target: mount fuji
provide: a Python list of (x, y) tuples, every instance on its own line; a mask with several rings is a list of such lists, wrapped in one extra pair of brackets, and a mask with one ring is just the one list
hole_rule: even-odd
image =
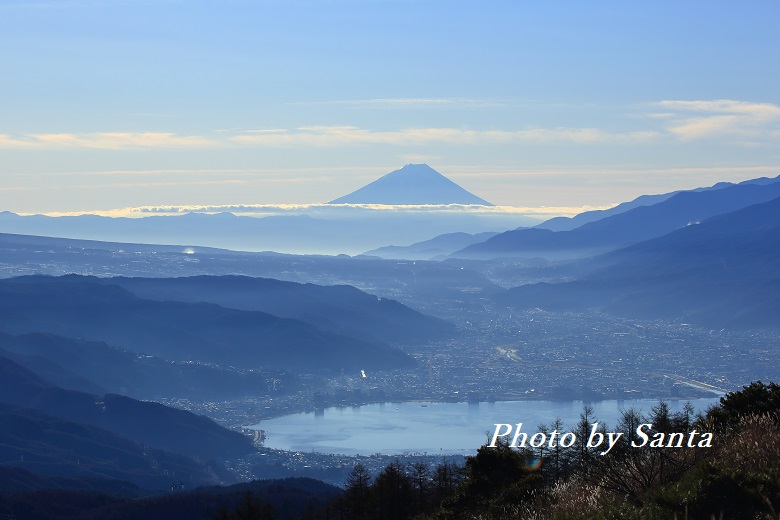
[(426, 164), (407, 164), (407, 165), (384, 176), (349, 194), (329, 202), (329, 204), (371, 204), (404, 205), (459, 204), (492, 206), (492, 204), (466, 190)]

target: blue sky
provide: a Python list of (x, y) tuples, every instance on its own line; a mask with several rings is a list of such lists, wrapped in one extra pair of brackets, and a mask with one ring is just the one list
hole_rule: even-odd
[(174, 0), (32, 1), (2, 0), (0, 10), (0, 209), (21, 212), (81, 211), (155, 205), (199, 205), (315, 203), (333, 199), (409, 162), (426, 162), (476, 194), (497, 204), (524, 207), (551, 206), (565, 208), (613, 204), (640, 195), (780, 173), (780, 31), (778, 2), (481, 2), (405, 0), (319, 1), (178, 1)]

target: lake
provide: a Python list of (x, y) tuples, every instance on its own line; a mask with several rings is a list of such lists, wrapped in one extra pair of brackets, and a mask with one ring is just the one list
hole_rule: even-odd
[[(262, 421), (248, 428), (265, 430), (266, 434), (265, 447), (283, 450), (355, 455), (417, 453), (473, 455), (479, 446), (484, 445), (495, 428), (495, 423), (523, 423), (522, 431), (532, 434), (536, 432), (540, 423), (549, 423), (559, 416), (565, 425), (565, 431), (570, 431), (579, 418), (583, 405), (581, 401), (504, 401), (506, 402), (472, 403), (415, 402), (373, 404), (353, 407), (329, 408), (322, 411), (295, 414)], [(658, 400), (608, 400), (591, 403), (595, 419), (612, 427), (620, 418), (621, 410), (632, 407), (648, 413)], [(697, 412), (703, 412), (709, 406), (718, 402), (716, 398), (690, 400)], [(671, 412), (681, 411), (686, 401), (668, 401)]]

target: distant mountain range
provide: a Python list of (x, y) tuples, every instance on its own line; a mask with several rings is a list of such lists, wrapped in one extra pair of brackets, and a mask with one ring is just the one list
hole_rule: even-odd
[(436, 235), (453, 232), (475, 233), (513, 229), (521, 225), (534, 226), (539, 220), (513, 213), (480, 211), (473, 209), (453, 210), (441, 207), (385, 210), (350, 206), (321, 206), (289, 210), (290, 214), (266, 216), (249, 216), (226, 213), (213, 214), (189, 213), (172, 216), (151, 215), (140, 218), (104, 217), (89, 215), (55, 217), (40, 215), (22, 216), (7, 212), (0, 212), (0, 232), (12, 234), (58, 237), (87, 241), (105, 241), (130, 244), (181, 244), (180, 251), (189, 248), (206, 251), (212, 248), (259, 252), (268, 251), (297, 254), (356, 254), (392, 243), (406, 244), (424, 240)]
[[(678, 190), (673, 192), (655, 195), (642, 195), (631, 201), (622, 203), (610, 209), (589, 211), (581, 213), (573, 217), (554, 217), (534, 227), (540, 229), (548, 229), (552, 231), (568, 231), (589, 223), (639, 207), (646, 206), (651, 206), (666, 200), (682, 191)], [(759, 185), (773, 184), (778, 178), (759, 178), (737, 183), (744, 185), (748, 184)], [(729, 182), (720, 182), (712, 186), (694, 189), (688, 191), (702, 191), (719, 189), (736, 185)]]
[(332, 204), (366, 204), (409, 205), (470, 204), (493, 206), (489, 202), (469, 192), (458, 185), (426, 164), (408, 164), (403, 167), (388, 174), (349, 194), (328, 202)]
[(764, 182), (725, 186), (719, 189), (686, 191), (677, 193), (652, 205), (640, 206), (587, 223), (569, 231), (554, 231), (539, 228), (514, 230), (498, 234), (484, 242), (470, 245), (452, 254), (455, 258), (484, 259), (511, 256), (530, 258), (541, 257), (556, 260), (587, 257), (660, 236), (711, 217), (770, 200), (780, 195), (780, 177)]
[[(476, 259), (480, 260), (507, 257), (562, 259), (591, 256), (639, 240), (660, 235), (672, 230), (683, 221), (686, 225), (694, 215), (703, 218), (766, 199), (760, 198), (739, 200), (740, 194), (735, 195), (733, 200), (696, 201), (706, 207), (690, 207), (690, 216), (678, 208), (659, 208), (665, 219), (674, 218), (672, 212), (677, 212), (681, 218), (656, 225), (657, 229), (642, 229), (649, 227), (638, 220), (655, 218), (654, 214), (638, 212), (625, 220), (610, 221), (609, 225), (600, 224), (594, 228), (586, 228), (580, 232), (569, 234), (551, 234), (546, 232), (572, 231), (590, 224), (643, 207), (652, 207), (680, 194), (719, 190), (739, 186), (768, 186), (776, 184), (780, 181), (779, 177), (753, 179), (738, 183), (721, 182), (712, 186), (655, 195), (644, 195), (606, 210), (587, 211), (572, 217), (555, 217), (531, 227), (525, 226), (505, 232), (461, 233), (448, 233), (405, 246), (390, 245), (366, 251), (364, 255), (393, 259), (424, 260), (443, 260), (447, 258)], [(774, 192), (770, 190), (766, 196), (770, 197)], [(707, 209), (708, 202), (714, 205)]]
[[(490, 203), (473, 195), (426, 165), (409, 165), (387, 175), (352, 194), (326, 204), (304, 205), (295, 208), (270, 206), (254, 210), (250, 207), (241, 207), (236, 214), (227, 211), (212, 213), (191, 212), (174, 215), (158, 215), (152, 212), (142, 218), (106, 217), (91, 215), (64, 216), (20, 215), (0, 210), (0, 233), (68, 238), (85, 241), (106, 241), (129, 244), (181, 244), (181, 250), (219, 248), (253, 252), (271, 251), (296, 254), (356, 254), (392, 243), (405, 244), (421, 241), (440, 234), (457, 232), (476, 233), (507, 230), (522, 226), (532, 226), (540, 223), (538, 219), (501, 211), (483, 211)], [(399, 205), (391, 210), (345, 204), (348, 200), (355, 204), (380, 204)]]
[(399, 261), (363, 256), (288, 255), (275, 253), (253, 253), (208, 249), (76, 240), (0, 233), (0, 250), (3, 260), (0, 264), (0, 278), (34, 274), (61, 275), (67, 273), (80, 273), (108, 277), (120, 275), (134, 277), (176, 277), (200, 275), (230, 275), (235, 274), (325, 285), (341, 284), (351, 285), (369, 293), (395, 299), (431, 315), (441, 315), (441, 302), (460, 298), (465, 291), (488, 295), (500, 290), (486, 275), (472, 268), (448, 262), (421, 262)]
[(408, 246), (387, 246), (368, 251), (362, 254), (368, 256), (375, 256), (388, 259), (431, 260), (442, 260), (448, 255), (469, 245), (482, 242), (499, 233), (493, 232), (484, 232), (479, 234), (457, 233), (451, 233), (440, 235), (431, 239), (415, 243)]
[[(680, 228), (668, 234), (580, 262), (580, 274), (576, 281), (554, 284), (537, 283), (520, 286), (496, 297), (497, 301), (513, 307), (538, 307), (549, 310), (581, 310), (594, 309), (631, 317), (681, 319), (714, 328), (780, 327), (780, 197), (766, 202), (753, 205)], [(725, 194), (734, 188), (745, 194), (746, 185), (709, 192)], [(773, 184), (763, 188), (773, 193)]]

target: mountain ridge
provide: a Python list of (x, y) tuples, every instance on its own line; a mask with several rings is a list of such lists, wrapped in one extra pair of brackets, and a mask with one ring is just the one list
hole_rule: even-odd
[(367, 341), (396, 344), (435, 339), (451, 334), (454, 329), (454, 325), (439, 319), (424, 315), (391, 299), (376, 297), (349, 285), (328, 285), (303, 284), (266, 278), (253, 278), (245, 276), (226, 275), (165, 278), (117, 277), (108, 279), (107, 283), (119, 285), (142, 298), (159, 301), (202, 302), (212, 303), (228, 308), (247, 311), (258, 311), (282, 318), (292, 318), (334, 333)]
[(780, 282), (776, 267), (780, 262), (780, 196), (773, 200), (712, 217), (700, 223), (581, 262), (584, 273), (574, 281), (558, 283), (540, 283), (518, 286), (496, 297), (497, 301), (513, 307), (536, 307), (554, 311), (583, 311), (594, 308), (606, 312), (636, 318), (677, 318), (715, 328), (778, 328), (777, 316), (780, 312)]
[(430, 239), (403, 246), (390, 245), (364, 252), (362, 256), (375, 256), (386, 259), (432, 260), (441, 258), (474, 243), (482, 242), (498, 234), (498, 232), (484, 232), (472, 234), (460, 232), (438, 235)]
[(330, 332), (292, 318), (280, 318), (264, 312), (232, 309), (213, 304), (147, 300), (136, 296), (124, 288), (97, 278), (68, 275), (63, 277), (31, 276), (0, 280), (0, 326), (9, 334), (40, 332), (105, 342), (137, 352), (179, 361), (196, 360), (236, 366), (311, 369), (351, 369), (412, 366), (414, 362), (411, 357), (382, 343), (364, 341)]
[(471, 245), (453, 253), (451, 257), (481, 259), (505, 256), (538, 256), (550, 259), (567, 259), (593, 256), (631, 244), (654, 238), (714, 216), (731, 212), (751, 205), (768, 201), (780, 195), (780, 178), (765, 184), (743, 183), (714, 190), (684, 191), (654, 205), (636, 207), (630, 210), (588, 223), (569, 231), (554, 231), (536, 228), (513, 230), (496, 235), (484, 242)]
[(685, 191), (691, 191), (695, 192), (720, 189), (740, 185), (764, 185), (771, 184), (780, 180), (780, 175), (774, 178), (762, 177), (748, 180), (737, 183), (727, 182), (719, 182), (711, 186), (697, 188), (690, 190), (679, 190), (661, 194), (644, 194), (630, 201), (623, 202), (609, 209), (587, 211), (571, 217), (555, 217), (533, 227), (540, 229), (547, 229), (553, 231), (569, 231), (591, 222), (622, 213), (638, 207), (655, 205)]

